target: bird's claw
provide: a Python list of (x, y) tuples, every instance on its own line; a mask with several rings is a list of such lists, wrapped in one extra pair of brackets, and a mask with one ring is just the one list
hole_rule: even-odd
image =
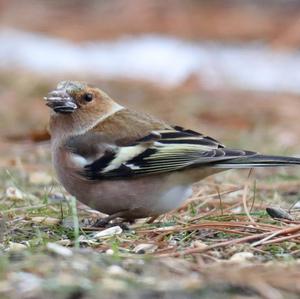
[(97, 220), (92, 226), (95, 227), (107, 228), (115, 226), (119, 226), (123, 229), (121, 230), (130, 230), (130, 229), (127, 223), (124, 222), (124, 220), (114, 221), (116, 222), (111, 222), (110, 223), (111, 219), (107, 219), (107, 216), (106, 218), (102, 218)]

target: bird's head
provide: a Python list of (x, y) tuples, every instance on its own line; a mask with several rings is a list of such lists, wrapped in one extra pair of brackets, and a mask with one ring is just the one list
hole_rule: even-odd
[(113, 113), (123, 108), (115, 102), (105, 93), (99, 89), (90, 86), (83, 82), (73, 81), (62, 81), (57, 85), (56, 89), (52, 91), (45, 97), (46, 105), (50, 107), (53, 111), (51, 114), (51, 131), (57, 127), (62, 127), (66, 130), (78, 131), (80, 133), (86, 129), (90, 128)]

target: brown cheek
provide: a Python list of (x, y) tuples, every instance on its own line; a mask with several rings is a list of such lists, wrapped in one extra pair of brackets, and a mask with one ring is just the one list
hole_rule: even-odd
[(93, 117), (97, 116), (98, 117), (102, 117), (100, 116), (104, 115), (109, 112), (111, 105), (110, 103), (102, 99), (94, 99), (94, 101), (82, 104), (79, 110), (81, 115), (87, 118)]
[(81, 119), (90, 120), (94, 119), (94, 118), (99, 116), (99, 112), (96, 106), (97, 105), (92, 105), (91, 102), (89, 106), (89, 104), (85, 105), (82, 105), (78, 111), (78, 115), (79, 114)]

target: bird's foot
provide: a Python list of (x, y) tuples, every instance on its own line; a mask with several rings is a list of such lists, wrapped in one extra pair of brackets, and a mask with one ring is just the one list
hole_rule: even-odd
[(109, 228), (115, 226), (119, 226), (123, 229), (121, 230), (130, 230), (129, 226), (127, 225), (131, 223), (129, 223), (123, 222), (125, 221), (121, 219), (119, 220), (116, 219), (116, 221), (107, 220), (106, 218), (101, 218), (103, 219), (98, 219), (93, 225), (93, 227)]
[(107, 217), (103, 218), (101, 218), (96, 220), (96, 222), (91, 226), (96, 227), (101, 227), (106, 228), (104, 227), (109, 227), (109, 225), (110, 219), (107, 219)]
[(108, 216), (97, 220), (93, 225), (93, 227), (98, 227), (107, 228), (118, 225), (119, 226), (124, 230), (128, 230), (130, 229), (128, 225), (134, 223), (134, 221), (125, 220), (125, 219), (121, 217), (124, 215), (124, 212), (119, 212), (115, 214), (113, 214)]

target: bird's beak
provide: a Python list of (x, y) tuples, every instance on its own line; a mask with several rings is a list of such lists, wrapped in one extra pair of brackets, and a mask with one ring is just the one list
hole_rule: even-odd
[(69, 114), (74, 112), (78, 107), (73, 98), (69, 95), (65, 89), (58, 89), (49, 93), (44, 99), (46, 101), (46, 105), (53, 109), (56, 113)]

